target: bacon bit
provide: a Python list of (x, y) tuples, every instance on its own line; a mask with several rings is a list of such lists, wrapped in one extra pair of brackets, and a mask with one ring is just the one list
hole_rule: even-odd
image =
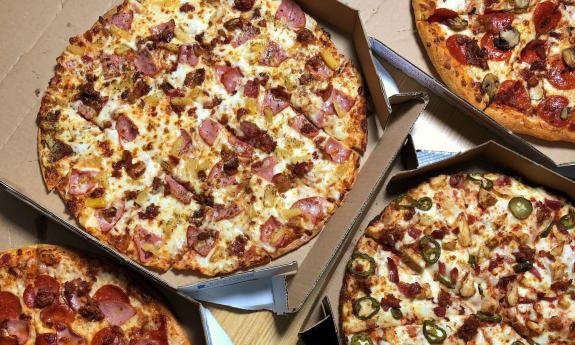
[(434, 230), (431, 234), (431, 236), (435, 239), (440, 239), (440, 240), (444, 238), (448, 231), (446, 228), (442, 228), (438, 230)]
[(418, 229), (413, 227), (409, 227), (407, 231), (408, 235), (414, 239), (415, 239), (419, 238), (422, 232)]
[(506, 175), (501, 175), (495, 180), (494, 185), (500, 187), (507, 186), (511, 185), (511, 177), (510, 177)]
[(145, 220), (152, 220), (158, 216), (160, 207), (152, 203), (148, 206), (146, 208), (144, 212), (138, 212), (138, 215), (140, 219)]
[(504, 258), (498, 255), (497, 255), (495, 259), (490, 260), (488, 268), (488, 270), (492, 272), (493, 270), (502, 264), (503, 264), (504, 260)]
[(536, 267), (532, 267), (529, 271), (531, 273), (539, 280), (543, 279), (542, 278), (541, 274), (539, 272)]
[(381, 299), (380, 304), (383, 310), (387, 311), (391, 308), (400, 308), (400, 299), (396, 298), (394, 295), (390, 294), (386, 294), (384, 298)]
[(433, 310), (436, 316), (441, 317), (445, 317), (446, 315), (447, 308), (443, 306), (438, 306), (433, 309)]
[(508, 285), (512, 282), (516, 280), (517, 276), (515, 275), (509, 275), (511, 276), (506, 276), (499, 279), (496, 285), (497, 288), (503, 293), (504, 293), (507, 291)]
[(549, 208), (555, 211), (556, 211), (560, 210), (563, 206), (563, 202), (557, 200), (545, 199), (544, 204)]
[(421, 293), (422, 289), (421, 285), (417, 282), (411, 283), (411, 284), (400, 282), (399, 281), (398, 287), (399, 291), (404, 295), (409, 298), (414, 298)]
[(459, 173), (460, 174), (451, 175), (449, 179), (449, 183), (452, 188), (461, 189), (464, 187), (465, 178), (463, 174)]
[(451, 269), (450, 274), (450, 280), (455, 284), (456, 281), (457, 283), (458, 273), (458, 269), (459, 268), (455, 267)]
[(456, 333), (456, 336), (462, 339), (467, 342), (470, 341), (477, 335), (480, 324), (479, 320), (473, 315), (467, 317), (463, 324)]
[(389, 257), (387, 259), (387, 265), (389, 272), (389, 274), (388, 279), (393, 283), (398, 284), (399, 282), (399, 274), (397, 265), (393, 259)]
[(557, 292), (562, 291), (566, 291), (572, 284), (573, 280), (571, 279), (569, 280), (564, 280), (555, 282), (551, 284), (551, 288), (552, 290)]

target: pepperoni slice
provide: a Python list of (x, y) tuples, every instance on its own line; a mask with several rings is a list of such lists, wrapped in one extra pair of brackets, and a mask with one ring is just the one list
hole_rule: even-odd
[(93, 190), (96, 186), (95, 176), (98, 174), (98, 171), (84, 171), (73, 169), (70, 174), (68, 185), (68, 193), (72, 195), (82, 195), (87, 193)]
[(103, 286), (95, 293), (93, 298), (97, 301), (100, 309), (110, 324), (118, 326), (124, 323), (136, 314), (135, 309), (130, 304), (129, 296), (119, 287), (115, 285), (109, 284)]
[(300, 133), (309, 138), (313, 138), (318, 135), (319, 129), (312, 124), (304, 115), (298, 114), (294, 118), (290, 118), (288, 121), (289, 126), (299, 131)]
[(44, 324), (50, 327), (58, 323), (69, 324), (74, 321), (75, 315), (74, 311), (71, 308), (64, 304), (53, 304), (47, 307), (42, 310), (40, 314), (40, 318)]
[(262, 54), (260, 60), (260, 64), (273, 67), (277, 67), (284, 61), (288, 58), (287, 52), (283, 49), (280, 45), (273, 41), (269, 41), (268, 45)]
[(341, 164), (345, 162), (351, 154), (351, 150), (342, 145), (340, 142), (332, 138), (328, 138), (323, 144), (322, 142), (321, 148), (330, 158), (334, 162)]
[(322, 197), (308, 197), (300, 200), (294, 203), (291, 207), (293, 209), (299, 209), (304, 216), (304, 218), (314, 224), (316, 224), (324, 217), (325, 213), (325, 209), (327, 204), (327, 200)]
[(510, 50), (506, 51), (500, 49), (496, 47), (494, 41), (498, 36), (496, 33), (488, 32), (484, 34), (481, 40), (481, 44), (482, 48), (486, 49), (487, 55), (487, 59), (497, 61), (502, 61), (507, 60), (511, 57), (512, 51)]
[(484, 26), (485, 30), (492, 33), (498, 33), (506, 29), (510, 28), (515, 16), (511, 13), (507, 12), (494, 12), (478, 16), (478, 20), (480, 24)]
[(290, 28), (297, 29), (305, 27), (306, 21), (306, 16), (301, 7), (292, 0), (282, 0), (282, 1), (275, 15), (275, 19), (279, 21), (285, 21)]
[(215, 121), (207, 117), (201, 124), (199, 128), (199, 135), (209, 146), (213, 145), (218, 135), (221, 125)]
[(267, 157), (261, 161), (257, 162), (252, 165), (252, 168), (257, 175), (271, 182), (274, 175), (273, 169), (277, 162), (276, 158), (274, 156), (270, 156), (268, 157)]
[(497, 104), (508, 106), (524, 112), (530, 108), (530, 99), (528, 95), (527, 91), (521, 82), (516, 80), (505, 80), (501, 85), (497, 94), (494, 99), (494, 102)]
[(27, 286), (24, 292), (24, 300), (27, 306), (31, 308), (35, 307), (38, 308), (43, 308), (48, 306), (57, 301), (58, 299), (60, 287), (58, 280), (48, 275), (40, 275), (35, 278), (33, 287), (32, 285)]
[(197, 65), (199, 61), (198, 57), (195, 53), (195, 48), (191, 45), (181, 45), (179, 51), (178, 58), (178, 62), (180, 63), (187, 64), (193, 67)]
[(123, 142), (131, 142), (136, 138), (139, 133), (138, 127), (134, 123), (130, 118), (125, 115), (121, 115), (117, 118), (115, 128), (118, 134)]
[(552, 30), (556, 27), (560, 20), (562, 16), (559, 8), (559, 4), (550, 1), (546, 1), (538, 4), (535, 9), (533, 16), (533, 20), (535, 25), (536, 34), (539, 35), (546, 33)]
[(18, 342), (16, 338), (7, 336), (0, 336), (0, 345), (18, 345)]
[(0, 324), (2, 320), (17, 319), (20, 315), (22, 311), (21, 305), (18, 297), (11, 293), (3, 290), (0, 294)]
[(570, 70), (564, 63), (560, 55), (552, 58), (550, 64), (548, 75), (548, 79), (551, 84), (557, 88), (563, 90), (568, 90), (575, 89), (575, 71)]
[(25, 344), (29, 338), (29, 322), (26, 320), (7, 320), (5, 326), (9, 336), (16, 338), (19, 344)]
[(210, 229), (201, 229), (194, 226), (190, 225), (187, 230), (187, 241), (188, 247), (192, 249), (205, 258), (209, 254), (214, 247), (219, 234), (218, 232)]
[(434, 12), (427, 20), (430, 23), (434, 23), (438, 22), (441, 23), (445, 23), (447, 20), (452, 19), (458, 17), (458, 13), (452, 10), (444, 8), (436, 8)]
[(121, 345), (127, 343), (124, 333), (120, 327), (116, 326), (110, 326), (112, 327), (107, 327), (100, 330), (94, 335), (91, 341), (90, 345)]
[(467, 64), (466, 51), (466, 47), (465, 43), (472, 39), (467, 36), (463, 35), (456, 34), (458, 35), (453, 35), (448, 38), (446, 42), (447, 47), (450, 53), (459, 63), (463, 64)]
[(520, 56), (522, 61), (527, 63), (531, 65), (536, 62), (543, 63), (546, 61), (547, 55), (547, 42), (543, 40), (536, 39), (528, 43), (523, 49)]
[(538, 116), (553, 126), (558, 127), (562, 127), (566, 126), (569, 122), (568, 120), (564, 120), (559, 117), (563, 109), (567, 107), (569, 103), (568, 99), (562, 96), (549, 96), (544, 99), (537, 107), (537, 112)]
[(173, 178), (168, 175), (165, 177), (165, 181), (168, 185), (169, 189), (171, 195), (179, 201), (187, 205), (191, 203), (192, 197), (192, 193), (189, 191), (182, 185)]
[(35, 345), (57, 345), (57, 337), (56, 333), (44, 333), (36, 335), (36, 338)]
[(157, 67), (151, 54), (147, 49), (142, 49), (136, 53), (136, 55), (134, 59), (134, 63), (138, 71), (148, 76), (153, 76), (159, 72), (159, 68)]
[(114, 25), (121, 29), (128, 31), (131, 29), (131, 25), (133, 20), (133, 11), (130, 11), (126, 12), (120, 12), (115, 14), (109, 19), (109, 23)]

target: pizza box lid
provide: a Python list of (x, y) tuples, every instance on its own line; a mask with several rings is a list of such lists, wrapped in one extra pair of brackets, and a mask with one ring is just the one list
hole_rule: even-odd
[[(575, 144), (555, 142), (548, 142), (527, 136), (515, 135), (494, 121), (483, 112), (477, 109), (448, 89), (439, 77), (427, 56), (416, 29), (410, 0), (402, 1), (378, 0), (367, 1), (355, 0), (344, 0), (345, 3), (359, 10), (364, 21), (366, 29), (369, 35), (383, 44), (380, 46), (373, 44), (377, 51), (376, 55), (381, 56), (403, 72), (416, 80), (420, 83), (419, 90), (427, 89), (449, 102), (454, 107), (445, 107), (441, 117), (455, 118), (459, 116), (462, 110), (475, 120), (471, 125), (485, 127), (497, 135), (502, 143), (548, 166), (570, 166), (575, 165)], [(434, 144), (424, 141), (421, 145), (435, 146)], [(445, 135), (451, 134), (448, 130)]]
[[(47, 243), (66, 247), (81, 252), (87, 252), (94, 256), (99, 254), (100, 250), (93, 245), (85, 243), (80, 237), (62, 229), (40, 213), (30, 208), (4, 191), (0, 190), (0, 236), (3, 240), (0, 244), (0, 251), (18, 248), (41, 243)], [(192, 345), (203, 344), (209, 345), (213, 343), (209, 335), (209, 330), (203, 308), (199, 303), (185, 299), (173, 291), (156, 286), (156, 291), (160, 292), (166, 304), (173, 311), (189, 338)], [(125, 269), (131, 274), (143, 277), (132, 270)], [(114, 262), (114, 258), (106, 257), (110, 262)]]
[(434, 176), (459, 172), (472, 172), (485, 171), (498, 172), (520, 177), (527, 183), (534, 186), (542, 186), (555, 193), (575, 201), (575, 183), (561, 175), (493, 141), (485, 143), (441, 161), (413, 170), (404, 170), (398, 159), (393, 165), (391, 177), (384, 182), (384, 187), (379, 191), (375, 201), (363, 220), (346, 242), (342, 255), (338, 255), (338, 261), (333, 263), (334, 267), (330, 272), (324, 284), (318, 287), (318, 292), (315, 303), (302, 326), (300, 333), (300, 337), (305, 344), (310, 345), (318, 343), (318, 339), (331, 337), (332, 342), (320, 342), (323, 344), (336, 345), (340, 344), (341, 339), (338, 332), (339, 326), (339, 298), (346, 266), (350, 258), (358, 239), (363, 233), (369, 222), (383, 210), (388, 203), (409, 189)]
[[(374, 65), (367, 37), (358, 12), (336, 0), (317, 1), (299, 0), (300, 5), (331, 33), (336, 45), (361, 68), (369, 92), (372, 109), (368, 126), (370, 131), (368, 149), (363, 158), (365, 163), (358, 180), (344, 205), (336, 212), (336, 216), (316, 238), (300, 248), (264, 266), (222, 277), (209, 279), (193, 274), (185, 274), (169, 271), (163, 274), (146, 269), (80, 230), (77, 224), (65, 211), (64, 204), (55, 193), (48, 194), (41, 178), (36, 149), (36, 117), (42, 93), (52, 75), (56, 57), (65, 47), (70, 36), (84, 31), (118, 1), (50, 0), (38, 6), (32, 1), (9, 2), (0, 15), (1, 39), (5, 48), (0, 58), (0, 97), (4, 101), (0, 118), (0, 184), (11, 193), (73, 232), (159, 283), (194, 298), (219, 302), (214, 296), (225, 296), (238, 284), (249, 284), (260, 279), (271, 279), (268, 290), (271, 297), (269, 303), (261, 305), (244, 298), (241, 308), (253, 310), (268, 309), (278, 313), (293, 312), (300, 308), (333, 257), (334, 249), (340, 246), (357, 214), (369, 201), (365, 197), (381, 179), (390, 163), (395, 157), (427, 99), (422, 93), (396, 95), (390, 99), (386, 97)], [(401, 103), (391, 116), (391, 103)], [(218, 292), (219, 288), (228, 288), (228, 292)], [(11, 34), (18, 29), (18, 35)]]

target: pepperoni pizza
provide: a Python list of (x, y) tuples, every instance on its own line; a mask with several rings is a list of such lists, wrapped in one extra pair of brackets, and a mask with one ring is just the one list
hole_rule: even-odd
[(412, 0), (418, 31), (432, 62), (443, 81), (456, 93), (513, 132), (529, 135), (546, 140), (575, 142), (575, 116), (573, 111), (575, 104), (575, 38), (573, 31), (575, 24), (575, 2), (564, 0), (541, 1), (537, 0)]
[(340, 302), (340, 319), (343, 336), (350, 345), (425, 344), (524, 345), (548, 344), (561, 345), (573, 344), (575, 329), (574, 265), (575, 261), (575, 208), (566, 200), (505, 175), (492, 173), (458, 173), (433, 177), (394, 200), (370, 224), (358, 241), (346, 268)]
[(64, 200), (69, 211), (89, 233), (144, 265), (164, 272), (171, 268), (211, 275), (227, 273), (267, 262), (306, 243), (317, 234), (353, 185), (366, 142), (366, 104), (361, 77), (350, 60), (341, 55), (327, 33), (292, 0), (128, 0), (102, 17), (88, 32), (70, 39), (70, 44), (58, 59), (55, 74), (42, 101), (38, 117), (38, 149), (43, 177), (49, 190), (55, 189)]
[(140, 288), (135, 281), (130, 280), (120, 271), (104, 263), (56, 246), (40, 245), (0, 252), (0, 345), (64, 345), (124, 345), (128, 344), (137, 345), (153, 344), (160, 345), (190, 345), (189, 340), (171, 313), (151, 295)]

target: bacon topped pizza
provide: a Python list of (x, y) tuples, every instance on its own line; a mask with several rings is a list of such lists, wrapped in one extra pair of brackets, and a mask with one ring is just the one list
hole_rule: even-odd
[(340, 318), (342, 335), (350, 345), (419, 344), (538, 345), (548, 344), (561, 345), (573, 344), (575, 337), (575, 208), (566, 200), (505, 175), (492, 173), (460, 173), (434, 177), (405, 193), (389, 204), (370, 224), (358, 241), (346, 267), (340, 301)]
[(162, 271), (172, 268), (212, 275), (227, 273), (267, 262), (306, 243), (318, 233), (353, 184), (366, 143), (366, 105), (360, 73), (337, 49), (326, 32), (292, 0), (129, 0), (105, 14), (88, 32), (70, 39), (70, 44), (60, 58), (38, 114), (38, 148), (43, 177), (49, 190), (55, 189), (65, 201), (68, 209), (87, 232), (144, 265)]
[(516, 133), (525, 134), (546, 140), (575, 142), (575, 116), (573, 111), (575, 103), (575, 38), (573, 34), (575, 23), (575, 2), (565, 0), (412, 0), (418, 31), (431, 61), (440, 76), (449, 88), (505, 127)]
[(122, 272), (102, 262), (60, 247), (45, 245), (39, 245), (6, 251), (0, 251), (0, 345), (88, 345), (144, 345), (148, 344), (165, 345), (190, 345), (189, 340), (172, 314), (149, 293), (139, 287), (138, 282), (129, 278)]

